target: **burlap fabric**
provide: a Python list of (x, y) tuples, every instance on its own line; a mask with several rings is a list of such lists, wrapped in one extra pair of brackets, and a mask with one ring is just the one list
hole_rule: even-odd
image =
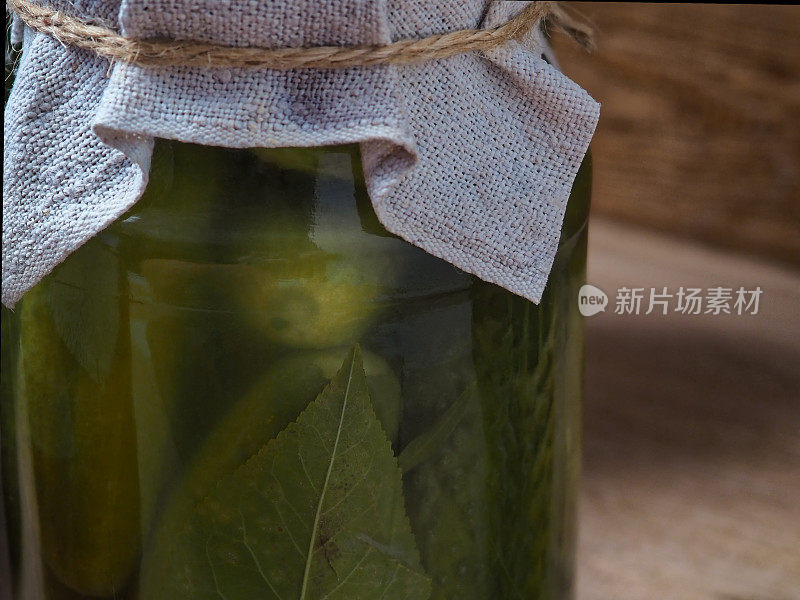
[[(276, 70), (230, 69), (173, 66), (153, 69), (107, 60), (26, 28), (21, 62), (6, 111), (2, 284), (2, 302), (9, 307), (71, 252), (130, 208), (145, 189), (154, 137), (228, 147), (310, 146), (360, 142), (370, 196), (379, 219), (393, 233), (472, 274), (539, 302), (555, 254), (569, 190), (595, 128), (600, 107), (582, 89), (558, 71), (538, 29), (519, 40), (480, 53), (470, 52), (419, 64), (321, 69)], [(217, 0), (58, 0), (47, 5), (118, 30), (126, 37), (185, 39), (237, 46), (283, 47), (383, 45), (395, 40), (476, 27), (494, 27), (508, 20), (528, 3), (479, 0), (369, 0), (240, 2)]]

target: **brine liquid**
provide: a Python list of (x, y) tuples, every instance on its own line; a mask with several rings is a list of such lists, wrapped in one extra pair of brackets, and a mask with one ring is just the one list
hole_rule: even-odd
[[(385, 232), (371, 209), (356, 147), (236, 151), (159, 142), (147, 193), (134, 209), (71, 256), (2, 318), (2, 469), (10, 580), (19, 599), (144, 598), (169, 588), (173, 599), (254, 597), (223, 572), (214, 572), (215, 590), (175, 580), (179, 576), (157, 564), (178, 533), (218, 485), (287, 429), (326, 386), (356, 342), (362, 350), (371, 405), (401, 469), (404, 510), (432, 599), (571, 598), (576, 477), (578, 473), (583, 339), (576, 298), (584, 277), (590, 173), (588, 158), (575, 182), (558, 255), (541, 305), (536, 305), (468, 275)], [(383, 591), (365, 586), (358, 599), (390, 598), (389, 584)], [(256, 597), (278, 598), (266, 583)], [(265, 531), (246, 532), (256, 547)], [(262, 528), (276, 527), (265, 517)]]

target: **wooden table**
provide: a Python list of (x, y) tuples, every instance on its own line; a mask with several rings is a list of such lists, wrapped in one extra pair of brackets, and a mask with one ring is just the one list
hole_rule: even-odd
[[(580, 516), (578, 600), (797, 600), (800, 596), (800, 273), (608, 222), (595, 221), (591, 235), (589, 281), (610, 294), (608, 312), (588, 318), (584, 472)], [(614, 315), (614, 294), (621, 285), (675, 289), (680, 286), (760, 286), (764, 290), (757, 316)]]

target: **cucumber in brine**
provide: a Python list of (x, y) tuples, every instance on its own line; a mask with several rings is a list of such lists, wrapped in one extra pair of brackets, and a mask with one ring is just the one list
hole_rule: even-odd
[(141, 544), (139, 508), (140, 502), (135, 423), (131, 394), (128, 330), (120, 326), (125, 314), (119, 293), (113, 260), (105, 256), (91, 243), (76, 253), (76, 268), (95, 281), (86, 291), (67, 282), (75, 272), (69, 264), (25, 295), (21, 310), (21, 346), (19, 368), (21, 414), (27, 415), (43, 556), (46, 564), (57, 579), (72, 590), (86, 595), (113, 596), (124, 588), (137, 565)]

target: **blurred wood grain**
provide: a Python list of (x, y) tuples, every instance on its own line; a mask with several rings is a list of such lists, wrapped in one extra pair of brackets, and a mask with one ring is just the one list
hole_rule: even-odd
[(598, 51), (588, 56), (559, 34), (554, 41), (564, 71), (602, 103), (601, 121), (593, 144), (596, 182), (594, 198), (596, 212), (663, 230), (800, 264), (800, 6), (568, 2), (563, 4), (595, 25), (598, 33)]

